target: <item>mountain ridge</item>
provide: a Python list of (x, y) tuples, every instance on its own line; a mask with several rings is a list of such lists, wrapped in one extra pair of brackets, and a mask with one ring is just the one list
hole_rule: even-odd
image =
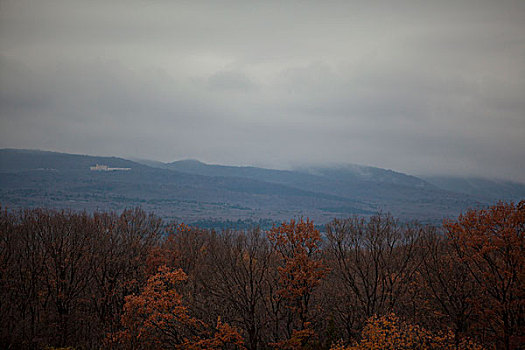
[(477, 177), (440, 176), (420, 176), (426, 181), (438, 187), (449, 191), (466, 194), (478, 198), (491, 201), (496, 201), (500, 200), (507, 201), (517, 201), (525, 199), (525, 184), (513, 181), (498, 179), (492, 179)]
[[(0, 154), (0, 204), (11, 207), (40, 206), (86, 210), (97, 208), (115, 210), (132, 206), (139, 206), (170, 219), (199, 221), (211, 219), (238, 220), (243, 219), (255, 221), (261, 219), (287, 220), (299, 216), (308, 216), (320, 223), (326, 222), (335, 217), (346, 217), (350, 215), (369, 215), (379, 211), (389, 212), (404, 220), (417, 219), (424, 222), (439, 223), (443, 218), (452, 217), (469, 208), (477, 208), (491, 203), (487, 197), (455, 192), (441, 188), (431, 181), (392, 170), (350, 164), (327, 168), (316, 167), (281, 170), (245, 166), (241, 167), (209, 164), (193, 159), (182, 160), (169, 163), (144, 160), (131, 160), (115, 157), (102, 157), (35, 150), (1, 149)], [(130, 168), (130, 171), (90, 171), (89, 167), (98, 164), (119, 168)]]

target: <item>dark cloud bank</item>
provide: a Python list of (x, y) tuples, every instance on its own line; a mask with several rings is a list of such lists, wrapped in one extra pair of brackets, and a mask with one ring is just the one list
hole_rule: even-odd
[(78, 153), (146, 158), (167, 161), (192, 157), (210, 162), (283, 168), (308, 164), (362, 163), (417, 174), (441, 174), (495, 177), (525, 182), (525, 1), (451, 1), (429, 2), (411, 1), (374, 3), (362, 2), (268, 2), (90, 1), (23, 1), (5, 0), (0, 3), (0, 147), (35, 148)]

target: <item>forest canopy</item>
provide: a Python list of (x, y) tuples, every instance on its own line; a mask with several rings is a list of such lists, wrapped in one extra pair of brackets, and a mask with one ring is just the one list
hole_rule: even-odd
[(523, 201), (517, 204), (500, 202), (486, 209), (471, 210), (439, 227), (400, 222), (389, 214), (333, 219), (322, 234), (309, 219), (289, 220), (266, 230), (258, 228), (218, 231), (165, 222), (141, 209), (126, 210), (121, 213), (57, 211), (43, 208), (16, 211), (0, 210), (0, 348), (46, 348), (50, 347), (144, 349), (395, 349), (517, 349), (523, 344), (525, 335), (525, 205)]

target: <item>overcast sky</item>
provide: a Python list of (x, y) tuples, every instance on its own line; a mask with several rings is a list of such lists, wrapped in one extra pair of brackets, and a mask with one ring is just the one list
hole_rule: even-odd
[(0, 148), (30, 148), (96, 155), (111, 155), (171, 161), (189, 157), (212, 163), (286, 168), (300, 165), (350, 163), (369, 165), (415, 174), (445, 174), (503, 178), (525, 182), (525, 1), (249, 1), (208, 1), (142, 0), (108, 1), (0, 0)]

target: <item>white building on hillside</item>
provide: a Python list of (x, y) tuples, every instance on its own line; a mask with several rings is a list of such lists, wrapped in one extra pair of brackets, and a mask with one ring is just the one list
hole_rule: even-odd
[(128, 171), (132, 169), (130, 168), (111, 168), (106, 165), (102, 165), (96, 164), (96, 166), (91, 166), (90, 169), (92, 171)]

